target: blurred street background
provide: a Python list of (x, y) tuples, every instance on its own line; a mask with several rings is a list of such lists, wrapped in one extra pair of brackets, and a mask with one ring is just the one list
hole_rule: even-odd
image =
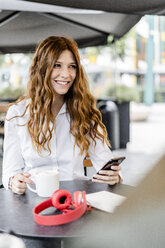
[(151, 112), (149, 116), (147, 121), (135, 122), (131, 122), (130, 127), (130, 141), (127, 145), (127, 149), (123, 149), (114, 151), (114, 155), (125, 155), (126, 159), (123, 163), (122, 167), (123, 179), (123, 183), (133, 185), (137, 185), (141, 180), (152, 168), (159, 160), (165, 152), (165, 134), (164, 130), (165, 124), (165, 103), (156, 103), (152, 105)]
[[(149, 116), (147, 121), (132, 121), (130, 125), (130, 141), (127, 145), (127, 149), (118, 149), (113, 151), (113, 156), (126, 156), (126, 160), (121, 164), (122, 168), (123, 183), (135, 186), (140, 183), (140, 182), (145, 176), (156, 164), (161, 158), (165, 151), (165, 134), (164, 130), (165, 126), (165, 103), (155, 103), (152, 107), (151, 112)], [(92, 177), (94, 171), (91, 166), (88, 170), (88, 176)]]

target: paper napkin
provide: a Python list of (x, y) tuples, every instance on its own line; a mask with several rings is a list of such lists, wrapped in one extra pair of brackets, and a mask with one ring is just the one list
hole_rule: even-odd
[(105, 191), (101, 191), (99, 192), (88, 194), (86, 196), (87, 201), (91, 206), (104, 211), (112, 213), (115, 209), (116, 207), (123, 203), (123, 202), (126, 198), (126, 197), (113, 193)]

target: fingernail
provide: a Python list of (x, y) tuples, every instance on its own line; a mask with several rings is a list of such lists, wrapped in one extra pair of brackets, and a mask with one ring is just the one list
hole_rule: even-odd
[(24, 176), (29, 176), (31, 175), (27, 172), (23, 173)]

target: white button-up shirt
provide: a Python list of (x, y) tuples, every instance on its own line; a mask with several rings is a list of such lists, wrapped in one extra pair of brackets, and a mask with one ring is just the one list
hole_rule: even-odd
[[(50, 143), (51, 155), (48, 151), (43, 151), (41, 155), (33, 148), (31, 138), (28, 132), (26, 124), (28, 117), (29, 113), (28, 109), (24, 117), (18, 117), (8, 120), (12, 117), (22, 115), (24, 112), (29, 100), (23, 100), (17, 104), (10, 107), (7, 113), (5, 124), (4, 152), (3, 161), (3, 173), (2, 178), (3, 184), (6, 189), (8, 188), (9, 178), (15, 174), (21, 172), (28, 172), (32, 174), (38, 170), (51, 169), (57, 169), (59, 172), (60, 180), (72, 180), (80, 178), (85, 178), (84, 173), (83, 162), (84, 156), (80, 154), (80, 150), (78, 146), (74, 146), (75, 138), (70, 132), (70, 119), (69, 115), (66, 110), (66, 104), (64, 103), (56, 118), (56, 125), (54, 130), (52, 136)], [(88, 153), (95, 169), (98, 171), (108, 160), (112, 158), (112, 152), (106, 144), (104, 146), (99, 139), (96, 139), (96, 145), (95, 150), (92, 141)]]

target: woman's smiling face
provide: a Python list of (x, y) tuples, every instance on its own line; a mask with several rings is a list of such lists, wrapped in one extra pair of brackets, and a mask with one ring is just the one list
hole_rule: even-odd
[(64, 50), (59, 57), (56, 62), (54, 66), (54, 68), (51, 75), (51, 82), (56, 95), (60, 95), (62, 96), (66, 94), (72, 85), (76, 77), (77, 67), (77, 65), (74, 57), (71, 51), (69, 50)]

